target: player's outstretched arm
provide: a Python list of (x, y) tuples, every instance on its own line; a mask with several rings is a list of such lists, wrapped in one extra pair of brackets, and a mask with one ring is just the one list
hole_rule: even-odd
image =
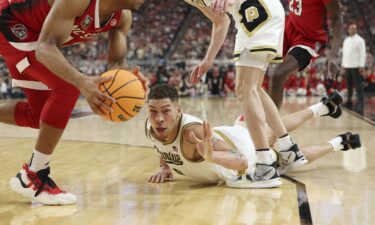
[(335, 60), (338, 56), (339, 49), (342, 42), (343, 20), (343, 18), (339, 0), (331, 0), (326, 6), (327, 12), (331, 21), (332, 31), (333, 29), (333, 35), (332, 46), (330, 52), (328, 56), (328, 77), (331, 78), (336, 78), (338, 74), (339, 70), (339, 68)]
[(59, 49), (68, 38), (74, 25), (75, 18), (81, 16), (89, 4), (88, 0), (79, 1), (73, 0), (56, 0), (53, 5), (43, 25), (35, 52), (37, 60), (47, 67), (52, 72), (62, 79), (78, 88), (83, 96), (86, 98), (93, 111), (98, 114), (104, 114), (104, 110), (110, 110), (109, 103), (115, 101), (110, 97), (101, 93), (98, 88), (99, 84), (110, 80), (112, 78), (96, 78), (86, 76), (73, 67), (62, 54)]
[(196, 148), (199, 153), (205, 160), (213, 163), (218, 164), (226, 168), (236, 170), (243, 170), (247, 169), (248, 165), (246, 157), (236, 149), (235, 149), (225, 142), (213, 137), (209, 122), (204, 122), (203, 126), (192, 126), (184, 131), (184, 138), (191, 143), (195, 143)]
[(160, 168), (159, 172), (158, 172), (150, 177), (148, 181), (148, 182), (155, 183), (163, 183), (169, 181), (173, 181), (173, 173), (171, 169), (168, 165), (164, 160), (160, 158)]
[(216, 16), (214, 14), (209, 7), (202, 6), (186, 1), (196, 7), (206, 15), (206, 17), (210, 19), (212, 23), (212, 31), (210, 44), (207, 51), (206, 55), (202, 62), (196, 66), (194, 68), (190, 76), (190, 83), (194, 84), (198, 83), (203, 74), (207, 73), (220, 49), (226, 37), (230, 22), (228, 15)]
[[(122, 15), (120, 21), (118, 25), (115, 29), (109, 31), (109, 39), (108, 62), (108, 69), (130, 69), (126, 60), (127, 54), (127, 36), (132, 24), (132, 15), (130, 10), (123, 10)], [(141, 72), (139, 65), (131, 71), (139, 78), (142, 83), (146, 93), (147, 97), (149, 89), (148, 86), (148, 81), (145, 77)]]

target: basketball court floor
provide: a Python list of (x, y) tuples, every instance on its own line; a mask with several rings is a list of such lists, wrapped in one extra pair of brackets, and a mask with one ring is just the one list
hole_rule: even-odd
[[(295, 225), (299, 224), (330, 225), (369, 225), (375, 222), (375, 155), (374, 142), (375, 132), (374, 125), (345, 110), (340, 119), (320, 118), (310, 121), (291, 134), (300, 145), (321, 143), (347, 131), (361, 134), (363, 148), (352, 151), (332, 153), (319, 160), (288, 174), (283, 179), (283, 184), (281, 188), (261, 190), (245, 190), (231, 189), (221, 185), (205, 185), (189, 182), (175, 174), (175, 182), (160, 184), (147, 183), (148, 178), (158, 170), (159, 159), (156, 152), (148, 143), (144, 135), (144, 121), (146, 110), (130, 121), (119, 124), (104, 121), (95, 115), (87, 115), (85, 105), (81, 103), (80, 110), (71, 121), (53, 157), (52, 164), (52, 176), (61, 188), (71, 191), (78, 196), (78, 204), (71, 206), (42, 206), (12, 192), (9, 187), (9, 180), (29, 159), (33, 148), (36, 130), (0, 125), (0, 225), (45, 225), (67, 225), (71, 224), (82, 225), (158, 224), (163, 225), (186, 224), (213, 225), (236, 224), (246, 225), (261, 224), (283, 224)], [(231, 125), (239, 113), (240, 109), (235, 99), (181, 99), (185, 112), (207, 119), (214, 125)], [(283, 107), (282, 114), (294, 112), (320, 100), (316, 98), (303, 99), (295, 98), (287, 101)]]

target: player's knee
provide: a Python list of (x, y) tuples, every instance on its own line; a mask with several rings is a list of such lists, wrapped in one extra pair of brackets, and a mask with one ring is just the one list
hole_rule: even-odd
[(258, 94), (259, 90), (259, 88), (257, 85), (253, 84), (239, 83), (235, 88), (235, 92), (238, 100), (241, 101), (242, 101)]
[(15, 119), (16, 123), (18, 126), (27, 127), (38, 129), (39, 129), (40, 121), (41, 110), (33, 109), (28, 102), (18, 102), (15, 109)]

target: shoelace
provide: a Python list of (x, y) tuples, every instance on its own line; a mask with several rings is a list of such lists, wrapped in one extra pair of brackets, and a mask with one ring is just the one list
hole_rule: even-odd
[(41, 170), (37, 172), (37, 175), (41, 182), (41, 184), (38, 188), (36, 194), (35, 192), (35, 197), (36, 197), (41, 193), (43, 189), (45, 184), (46, 184), (52, 188), (56, 187), (56, 185), (54, 181), (49, 177), (50, 172), (50, 168), (48, 166), (48, 168)]

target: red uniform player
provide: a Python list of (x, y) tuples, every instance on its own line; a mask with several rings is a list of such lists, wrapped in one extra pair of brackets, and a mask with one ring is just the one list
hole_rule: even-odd
[[(52, 154), (68, 122), (71, 113), (80, 94), (84, 96), (95, 113), (100, 114), (110, 107), (103, 102), (114, 100), (98, 91), (98, 85), (110, 79), (86, 76), (70, 65), (60, 51), (61, 47), (80, 42), (85, 42), (107, 31), (109, 32), (109, 52), (108, 65), (109, 69), (118, 68), (127, 68), (126, 57), (126, 37), (131, 24), (131, 10), (136, 9), (142, 4), (144, 0), (109, 0), (105, 1), (93, 0), (0, 0), (0, 53), (4, 58), (13, 78), (12, 85), (22, 87), (28, 101), (8, 102), (0, 106), (0, 122), (39, 129), (39, 134), (29, 165), (25, 164), (22, 169), (10, 182), (11, 188), (16, 192), (44, 204), (57, 205), (72, 204), (76, 203), (76, 197), (72, 194), (60, 190), (49, 176), (49, 162)], [(138, 67), (135, 72), (145, 84), (145, 80)]]
[(332, 60), (337, 56), (341, 41), (342, 21), (342, 17), (339, 2), (339, 0), (289, 0), (289, 14), (286, 19), (285, 25), (284, 42), (283, 48), (284, 58), (283, 63), (277, 65), (271, 77), (271, 83), (270, 94), (277, 107), (280, 108), (283, 100), (283, 85), (290, 74), (302, 70), (308, 66), (312, 58), (318, 56), (319, 49), (327, 45), (328, 39), (328, 29), (327, 18), (329, 17), (331, 21), (331, 26), (333, 30), (333, 38), (331, 51), (328, 57), (329, 73), (330, 77), (334, 77), (337, 72), (337, 67)]

